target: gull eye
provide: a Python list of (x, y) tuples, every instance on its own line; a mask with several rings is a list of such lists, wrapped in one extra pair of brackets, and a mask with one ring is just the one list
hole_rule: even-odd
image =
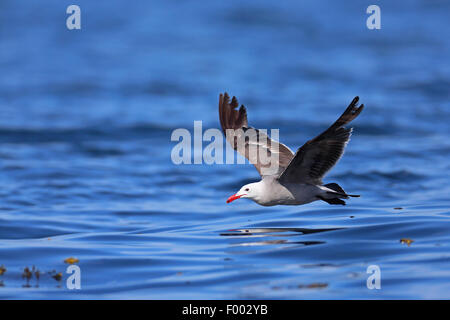
[(249, 191), (249, 188), (246, 188), (245, 191)]

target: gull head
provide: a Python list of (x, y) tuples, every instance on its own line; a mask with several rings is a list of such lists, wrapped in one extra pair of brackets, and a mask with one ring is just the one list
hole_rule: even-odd
[(235, 194), (231, 196), (227, 199), (227, 203), (230, 203), (235, 200), (242, 198), (247, 198), (252, 200), (256, 202), (260, 197), (262, 190), (262, 186), (261, 182), (255, 182), (257, 183), (252, 183), (245, 185)]

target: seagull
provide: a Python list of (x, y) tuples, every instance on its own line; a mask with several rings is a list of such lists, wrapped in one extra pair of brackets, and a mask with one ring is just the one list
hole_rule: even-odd
[[(222, 130), (233, 149), (248, 159), (249, 162), (255, 166), (261, 176), (261, 181), (244, 185), (238, 192), (228, 198), (227, 203), (244, 198), (250, 199), (262, 206), (287, 205), (301, 205), (321, 200), (331, 205), (345, 205), (346, 203), (343, 199), (360, 196), (346, 193), (343, 188), (336, 183), (323, 184), (322, 180), (325, 175), (338, 161), (342, 156), (345, 148), (350, 139), (352, 128), (343, 127), (357, 117), (365, 107), (362, 103), (358, 108), (359, 96), (355, 97), (341, 116), (326, 130), (316, 137), (308, 141), (294, 153), (285, 145), (268, 137), (263, 131), (248, 126), (246, 109), (243, 104), (238, 110), (238, 100), (234, 95), (230, 102), (230, 96), (226, 93), (219, 95), (219, 116)], [(272, 156), (271, 161), (277, 162), (269, 167), (263, 161), (260, 153), (251, 152), (254, 147)]]

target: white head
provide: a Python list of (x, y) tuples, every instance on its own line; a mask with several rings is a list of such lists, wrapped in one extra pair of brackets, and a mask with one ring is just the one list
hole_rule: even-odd
[(237, 199), (244, 198), (248, 198), (256, 202), (259, 200), (262, 194), (262, 188), (263, 186), (261, 182), (257, 182), (255, 183), (251, 183), (243, 186), (237, 193), (233, 195), (228, 198), (227, 203), (229, 203)]

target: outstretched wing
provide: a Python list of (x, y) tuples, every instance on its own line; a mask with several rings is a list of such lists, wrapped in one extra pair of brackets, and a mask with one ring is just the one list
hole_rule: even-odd
[(266, 133), (248, 126), (247, 115), (246, 109), (243, 105), (238, 109), (238, 101), (234, 95), (231, 101), (228, 93), (220, 94), (219, 101), (219, 114), (221, 126), (227, 140), (235, 150), (248, 159), (249, 162), (253, 164), (261, 176), (277, 175), (287, 167), (294, 155), (292, 151), (285, 145), (269, 138)]
[(347, 124), (357, 117), (363, 109), (364, 105), (357, 107), (359, 97), (355, 97), (343, 114), (339, 117), (337, 121), (325, 131), (313, 139), (308, 141), (301, 147), (297, 151), (294, 157), (286, 169), (281, 174), (279, 178), (280, 182), (298, 182), (318, 184), (322, 184), (322, 178), (337, 162), (341, 157), (352, 133), (352, 128), (344, 128), (343, 126)]

